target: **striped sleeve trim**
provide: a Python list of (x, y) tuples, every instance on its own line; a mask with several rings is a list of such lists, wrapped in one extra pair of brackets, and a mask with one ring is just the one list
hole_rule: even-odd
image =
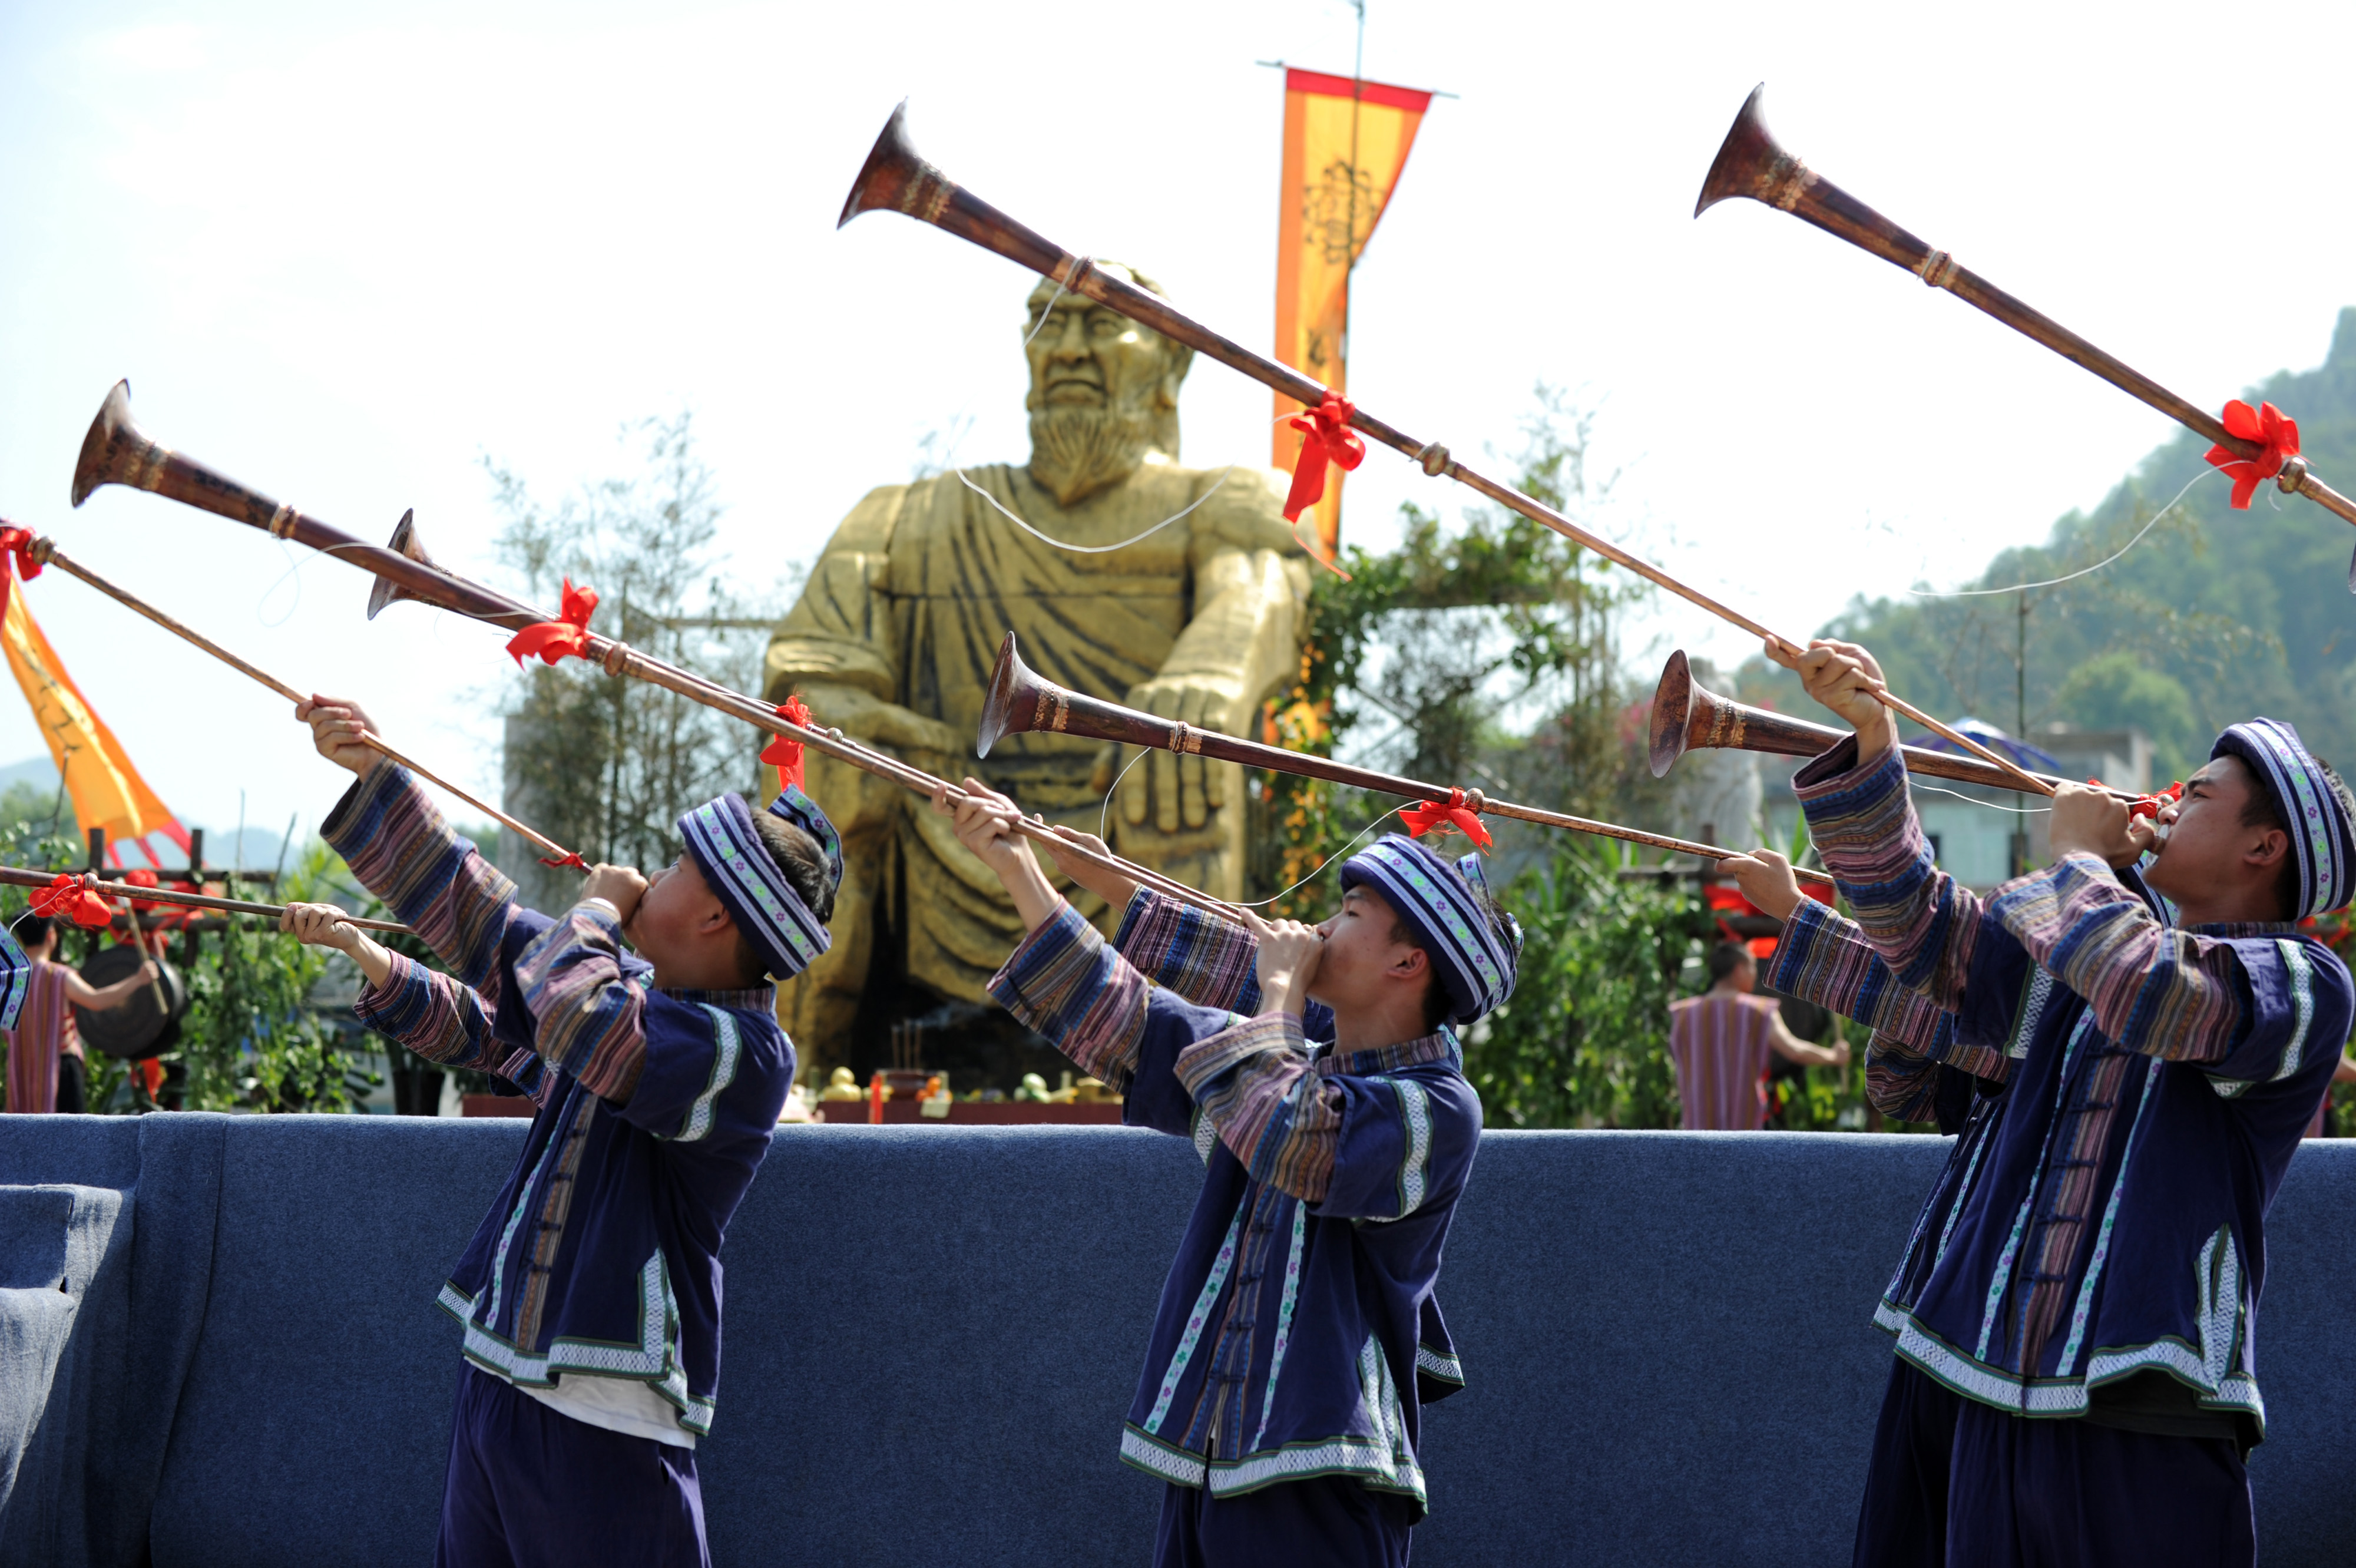
[[(1329, 1189), (1337, 1155), (1342, 1119), (1343, 1090), (1315, 1074), (1296, 1016), (1264, 1013), (1188, 1047), (1177, 1057), (1175, 1074), (1218, 1131), (1220, 1137), (1254, 1178), (1312, 1203), (1322, 1201)], [(1425, 1170), (1418, 1164), (1413, 1176), (1419, 1202)], [(1425, 1115), (1424, 1160), (1429, 1162), (1429, 1112)], [(1403, 1168), (1400, 1180), (1404, 1194), (1411, 1176)]]
[(1855, 912), (1858, 929), (1902, 985), (1924, 994), (1937, 1006), (1952, 1009), (1959, 1001), (1981, 915), (1980, 902), (1936, 867), (1912, 807), (1901, 757), (1893, 750), (1859, 768), (1853, 737), (1805, 766), (1793, 779), (1821, 856)]
[(1248, 1015), (1260, 1010), (1256, 968), (1257, 942), (1243, 927), (1142, 886), (1130, 901), (1113, 945), (1144, 976), (1193, 1004), (1235, 1011)]
[(2163, 927), (2096, 855), (2075, 853), (1997, 891), (1988, 908), (2035, 962), (2087, 1002), (2100, 1031), (2127, 1049), (2169, 1060), (2210, 1063), (2225, 1059), (2245, 1016), (2240, 999), (2240, 960), (2230, 945)]
[(458, 835), (406, 769), (387, 761), (348, 791), (321, 827), (322, 837), (343, 856), (357, 879), (394, 910), (464, 983), (483, 994), (488, 1006), (497, 1007), (501, 976), (499, 947), (516, 893), (515, 885), (483, 858), (471, 842)]
[(1054, 1041), (1066, 1056), (1116, 1093), (1126, 1093), (1136, 1073), (1151, 985), (1137, 969), (1105, 944), (1100, 933), (1066, 903), (1047, 921), (1028, 934), (990, 983), (991, 993), (1020, 1022)]
[(538, 1055), (601, 1098), (620, 1105), (630, 1100), (645, 1066), (644, 988), (621, 972), (619, 924), (610, 908), (600, 903), (577, 905), (528, 946), (516, 961), (515, 972), (534, 1022), (534, 1047)]
[(418, 1055), (438, 1062), (465, 1067), (488, 1067), (488, 1054), (497, 1049), (490, 1041), (487, 1017), (477, 999), (449, 976), (436, 973), (409, 956), (391, 952), (391, 970), (383, 984), (369, 983), (355, 1001), (354, 1013), (367, 1026)]

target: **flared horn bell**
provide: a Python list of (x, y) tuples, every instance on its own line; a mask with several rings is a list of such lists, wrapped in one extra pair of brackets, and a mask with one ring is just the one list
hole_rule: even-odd
[[(388, 547), (401, 555), (427, 566), (434, 565), (414, 528), (412, 509), (405, 511), (390, 539)], [(421, 600), (422, 596), (383, 576), (378, 576), (370, 592), (366, 618), (373, 619), (391, 604), (405, 600)]]
[(140, 430), (132, 416), (128, 381), (119, 381), (108, 394), (88, 431), (78, 457), (71, 488), (71, 505), (79, 509), (95, 489), (110, 483), (154, 490), (168, 453)]
[(1708, 172), (1695, 209), (1696, 217), (1721, 200), (1741, 197), (1769, 202), (1799, 162), (1781, 147), (1767, 126), (1761, 108), (1764, 82), (1755, 87), (1732, 124)]
[(996, 743), (1006, 735), (1031, 731), (1038, 704), (1039, 683), (1036, 675), (1020, 659), (1016, 634), (1010, 630), (1005, 636), (993, 668), (990, 689), (979, 728), (976, 749), (979, 757), (987, 758)]
[(1663, 778), (1686, 751), (1691, 719), (1693, 687), (1687, 657), (1682, 649), (1673, 651), (1659, 680), (1649, 722), (1648, 747), (1650, 770), (1654, 778)]
[(892, 209), (931, 222), (956, 187), (948, 177), (916, 153), (905, 127), (906, 102), (905, 98), (892, 113), (855, 179), (838, 220), (838, 230), (862, 212)]

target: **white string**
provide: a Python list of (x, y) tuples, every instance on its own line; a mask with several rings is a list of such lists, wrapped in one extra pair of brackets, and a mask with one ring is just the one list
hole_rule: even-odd
[(1912, 789), (1947, 795), (1984, 808), (2017, 814), (2040, 814), (2050, 812), (2053, 808), (2015, 808), (1965, 795), (1954, 789), (1915, 782)]
[[(1023, 347), (1026, 350), (1050, 317), (1055, 305), (1067, 291), (1064, 281), (1056, 278), (1055, 290), (1045, 307), (1023, 340)], [(1067, 276), (1076, 278), (1094, 264), (1091, 257), (1080, 257), (1067, 270)]]
[(1134, 757), (1125, 764), (1108, 789), (1100, 807), (1099, 839), (1108, 843), (1108, 814), (1109, 801), (1125, 775), (1153, 748), (1141, 747)]
[(1044, 543), (1071, 553), (1104, 553), (1118, 551), (1138, 542), (1185, 517), (1210, 499), (1224, 484), (1234, 469), (1232, 464), (1205, 493), (1183, 510), (1127, 540), (1103, 546), (1084, 546), (1057, 540), (1043, 532), (1010, 510), (969, 478), (962, 468), (949, 470), (969, 489), (980, 497), (1003, 516)]
[(2103, 569), (2124, 556), (2163, 518), (2179, 504), (2192, 487), (2216, 469), (2205, 469), (2197, 474), (2117, 552), (2095, 564), (2054, 579), (1976, 590), (1960, 590), (1943, 593), (1910, 587), (1906, 592), (1917, 597), (1945, 597), (1981, 596), (2008, 594), (2064, 584)]
[(1316, 879), (1328, 869), (1341, 863), (1348, 852), (1390, 817), (1405, 808), (1395, 807), (1381, 815), (1333, 854), (1327, 857), (1315, 870), (1289, 887), (1265, 899), (1239, 904), (1237, 908), (1263, 908), (1285, 897)]

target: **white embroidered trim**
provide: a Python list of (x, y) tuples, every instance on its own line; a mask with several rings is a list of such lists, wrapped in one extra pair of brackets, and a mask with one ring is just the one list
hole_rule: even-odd
[(1174, 1350), (1144, 1430), (1147, 1435), (1156, 1434), (1168, 1414), (1175, 1391), (1210, 1315), (1216, 1303), (1235, 1257), (1237, 1236), (1245, 1210), (1240, 1205), (1230, 1223), (1213, 1266), (1189, 1316), (1188, 1325)]
[(713, 1064), (707, 1086), (692, 1103), (675, 1142), (698, 1141), (708, 1133), (713, 1122), (715, 1100), (731, 1084), (737, 1069), (742, 1047), (740, 1032), (734, 1016), (722, 1007), (702, 1004), (715, 1024), (717, 1037)]
[(1397, 1091), (1405, 1125), (1405, 1148), (1398, 1180), (1400, 1200), (1399, 1218), (1404, 1218), (1419, 1207), (1427, 1196), (1431, 1137), (1431, 1121), (1426, 1090), (1421, 1085), (1409, 1080), (1394, 1079), (1389, 1080)]
[(2298, 940), (2277, 939), (2277, 945), (2291, 978), (2296, 1021), (2293, 1035), (2284, 1051), (2282, 1062), (2274, 1076), (2278, 1079), (2291, 1077), (2298, 1069), (2315, 1010), (2311, 965)]
[(1219, 1144), (1219, 1137), (1216, 1126), (1198, 1106), (1193, 1112), (1192, 1141), (1200, 1159), (1207, 1167)]
[(1419, 1344), (1416, 1363), (1419, 1369), (1438, 1379), (1463, 1386), (1465, 1380), (1460, 1359), (1451, 1354), (1443, 1354)]
[(1157, 1443), (1134, 1427), (1124, 1426), (1119, 1455), (1128, 1463), (1176, 1484), (1194, 1487), (1203, 1487), (1205, 1477), (1205, 1464), (1199, 1456)]
[(1272, 1415), (1274, 1399), (1289, 1346), (1290, 1334), (1301, 1280), (1305, 1238), (1306, 1204), (1296, 1197), (1292, 1202), (1294, 1212), (1278, 1319), (1264, 1391), (1262, 1416), (1250, 1445), (1256, 1450), (1264, 1439)]

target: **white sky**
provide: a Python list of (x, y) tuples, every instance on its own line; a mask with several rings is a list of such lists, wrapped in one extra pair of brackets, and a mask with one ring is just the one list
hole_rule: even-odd
[[(119, 376), (155, 436), (359, 535), (381, 538), (406, 507), (450, 565), (480, 570), (493, 521), (478, 457), (492, 453), (551, 494), (614, 468), (622, 421), (691, 407), (728, 507), (724, 542), (753, 581), (809, 557), (866, 488), (905, 478), (920, 434), (969, 415), (966, 460), (1022, 456), (1021, 272), (896, 215), (832, 229), (847, 184), (894, 102), (906, 95), (918, 147), (979, 193), (1067, 247), (1141, 264), (1203, 321), (1255, 346), (1270, 336), (1281, 79), (1257, 58), (1348, 71), (1352, 18), (1344, 4), (754, 5), (557, 4), (18, 4), (0, 6), (0, 509), (294, 682), (360, 696), (393, 739), (487, 791), (498, 784), (498, 638), (408, 605), (365, 623), (359, 575), (218, 519), (114, 489), (70, 511), (70, 471), (89, 418)], [(1462, 94), (1436, 103), (1356, 283), (1351, 382), (1363, 407), (1465, 454), (1510, 447), (1540, 377), (1601, 401), (1599, 458), (1625, 471), (1613, 524), (1676, 572), (1801, 633), (1859, 594), (1958, 577), (2099, 495), (2170, 429), (2158, 415), (1954, 300), (1791, 219), (1745, 202), (1689, 217), (1703, 172), (1746, 92), (1763, 79), (1777, 134), (1832, 180), (2198, 403), (2214, 407), (2272, 370), (2318, 363), (2340, 306), (2356, 302), (2345, 114), (2294, 62), (2349, 58), (2356, 9), (2277, 5), (2258, 35), (2222, 31), (2213, 6), (1866, 5), (1577, 6), (1371, 0), (1366, 74)], [(318, 820), (340, 785), (271, 696), (55, 574), (33, 585), (32, 604), (84, 690), (182, 820), (215, 827)], [(1269, 402), (1257, 384), (1200, 360), (1183, 403), (1188, 461), (1264, 460)], [(1351, 481), (1348, 536), (1379, 543), (1401, 499), (1459, 499), (1380, 450)], [(1657, 629), (1699, 652), (1739, 659), (1745, 641), (1679, 607)], [(0, 762), (42, 749), (14, 697), (0, 702)]]

